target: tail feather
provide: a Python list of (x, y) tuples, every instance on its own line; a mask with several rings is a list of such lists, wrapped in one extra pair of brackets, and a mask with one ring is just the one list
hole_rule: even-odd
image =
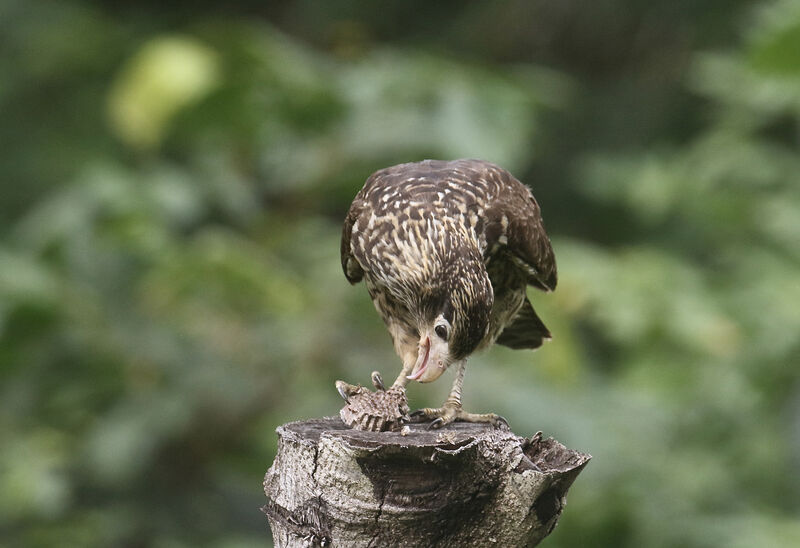
[(507, 325), (495, 342), (501, 345), (514, 349), (535, 349), (540, 347), (545, 339), (551, 339), (551, 334), (534, 310), (527, 297), (513, 321)]

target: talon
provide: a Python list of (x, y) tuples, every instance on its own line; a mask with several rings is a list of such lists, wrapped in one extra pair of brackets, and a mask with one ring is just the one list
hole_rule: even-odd
[(503, 427), (508, 430), (510, 430), (510, 426), (508, 422), (504, 417), (497, 415), (497, 417), (495, 420), (495, 427)]
[(433, 430), (438, 429), (442, 426), (444, 425), (444, 420), (440, 417), (432, 421), (430, 425), (428, 427), (429, 430)]
[(381, 374), (377, 371), (372, 371), (371, 377), (374, 387), (378, 390), (382, 391), (386, 391), (386, 390)]
[(340, 395), (345, 401), (346, 403), (350, 404), (350, 396), (356, 393), (362, 386), (354, 386), (341, 380), (337, 380), (335, 384), (337, 390)]
[(426, 416), (424, 409), (419, 409), (410, 413), (409, 416), (411, 418), (415, 418), (419, 417)]
[(349, 404), (349, 398), (345, 391), (343, 387), (337, 384), (337, 391), (347, 404)]

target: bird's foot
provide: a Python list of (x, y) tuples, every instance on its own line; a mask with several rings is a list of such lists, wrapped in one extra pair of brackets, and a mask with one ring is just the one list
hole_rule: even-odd
[(433, 420), (428, 427), (430, 429), (437, 429), (456, 421), (479, 423), (488, 423), (496, 428), (509, 429), (508, 422), (502, 416), (492, 413), (478, 414), (465, 412), (460, 405), (454, 405), (446, 403), (442, 408), (425, 408), (414, 411), (410, 415), (413, 422), (424, 422), (428, 420)]
[(392, 387), (387, 390), (378, 371), (372, 373), (372, 382), (376, 389), (375, 393), (359, 385), (353, 385), (340, 380), (336, 381), (336, 389), (347, 404), (340, 411), (340, 418), (350, 427), (362, 430), (379, 431), (391, 431), (400, 430), (408, 420), (408, 407), (405, 389), (401, 387)]

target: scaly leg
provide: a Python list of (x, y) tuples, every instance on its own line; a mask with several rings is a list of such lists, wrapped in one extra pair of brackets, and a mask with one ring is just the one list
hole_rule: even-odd
[(411, 372), (416, 361), (412, 359), (412, 361), (406, 360), (400, 373), (397, 378), (393, 383), (392, 388), (400, 388), (405, 389), (409, 381), (410, 380), (406, 377), (411, 374)]
[(398, 350), (398, 354), (403, 358), (403, 366), (401, 371), (392, 385), (392, 388), (396, 388), (405, 389), (405, 388), (409, 382), (408, 375), (410, 375), (418, 358), (418, 346), (416, 343), (412, 344), (407, 344), (402, 350)]
[(496, 427), (508, 427), (507, 421), (502, 417), (493, 413), (477, 414), (463, 411), (461, 400), (463, 382), (465, 371), (466, 359), (457, 363), (456, 376), (450, 394), (441, 408), (424, 408), (411, 413), (412, 418), (434, 419), (428, 428), (435, 429), (451, 423), (457, 420), (466, 422), (483, 423), (489, 423)]

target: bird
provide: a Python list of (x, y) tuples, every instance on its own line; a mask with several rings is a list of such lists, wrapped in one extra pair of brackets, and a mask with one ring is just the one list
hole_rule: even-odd
[(496, 413), (468, 413), (462, 407), (462, 393), (467, 357), (496, 343), (514, 349), (537, 349), (552, 335), (534, 309), (527, 295), (527, 286), (550, 293), (557, 286), (557, 267), (552, 246), (543, 224), (540, 208), (530, 189), (504, 169), (492, 163), (471, 158), (452, 161), (430, 160), (396, 165), (374, 172), (356, 195), (345, 218), (341, 241), (341, 263), (346, 279), (353, 285), (363, 280), (376, 309), (389, 331), (403, 368), (391, 388), (404, 392), (410, 380), (426, 384), (437, 379), (450, 367), (457, 369), (451, 391), (441, 408), (423, 408), (410, 415), (420, 420), (430, 420), (433, 429), (458, 421), (489, 423), (498, 427), (508, 423)]

